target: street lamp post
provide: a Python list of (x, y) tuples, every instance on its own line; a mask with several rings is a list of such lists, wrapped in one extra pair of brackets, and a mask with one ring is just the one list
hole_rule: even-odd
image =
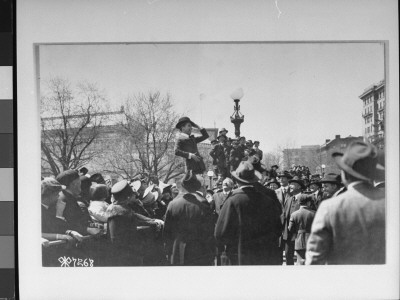
[(214, 172), (211, 170), (210, 169), (207, 173), (208, 178), (209, 176), (210, 188), (211, 189), (213, 188), (212, 183), (212, 179), (214, 175)]
[(244, 117), (245, 116), (240, 113), (240, 106), (239, 104), (240, 100), (243, 96), (243, 90), (240, 88), (235, 91), (231, 94), (231, 98), (233, 99), (235, 103), (234, 107), (234, 111), (231, 117), (230, 116), (231, 121), (234, 125), (235, 129), (235, 134), (236, 138), (240, 138), (240, 126), (244, 121)]

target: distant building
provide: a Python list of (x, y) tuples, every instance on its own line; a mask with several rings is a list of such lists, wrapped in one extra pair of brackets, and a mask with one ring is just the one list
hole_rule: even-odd
[(378, 83), (372, 85), (365, 89), (363, 93), (359, 97), (363, 102), (363, 109), (362, 116), (364, 120), (363, 125), (363, 133), (364, 139), (376, 145), (380, 148), (384, 148), (384, 130), (385, 108), (385, 81), (383, 80)]
[(301, 146), (301, 148), (287, 149), (283, 149), (283, 169), (286, 170), (290, 169), (293, 164), (308, 167), (311, 173), (327, 174), (328, 173), (340, 173), (340, 171), (336, 164), (333, 160), (331, 156), (333, 152), (344, 152), (345, 148), (352, 142), (357, 140), (362, 141), (363, 137), (361, 136), (357, 137), (349, 136), (342, 139), (340, 135), (336, 135), (334, 140), (326, 139), (324, 144), (320, 145), (309, 145)]
[(316, 167), (321, 163), (318, 159), (318, 154), (320, 149), (320, 145), (305, 145), (300, 148), (284, 149), (283, 152), (283, 166), (284, 170), (290, 169), (293, 164), (303, 166), (309, 167), (311, 173), (315, 172)]
[[(343, 138), (342, 139), (340, 135), (336, 135), (334, 140), (327, 139), (324, 144), (320, 146), (320, 154), (319, 152), (320, 165), (318, 169), (317, 168), (317, 173), (335, 173), (339, 174), (340, 170), (334, 161), (331, 156), (333, 152), (341, 152), (343, 153), (349, 144), (355, 141), (363, 141), (363, 136), (356, 137), (350, 136)], [(322, 167), (326, 167), (323, 169)]]

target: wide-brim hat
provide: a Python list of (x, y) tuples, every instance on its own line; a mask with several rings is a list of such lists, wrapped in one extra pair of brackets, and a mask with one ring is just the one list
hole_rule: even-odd
[(183, 117), (179, 119), (178, 122), (175, 127), (176, 129), (180, 129), (181, 125), (187, 122), (190, 122), (194, 128), (195, 127), (198, 126), (192, 121), (191, 121), (189, 117)]
[(335, 152), (332, 155), (336, 163), (342, 170), (351, 175), (359, 179), (368, 181), (377, 179), (381, 178), (382, 169), (381, 171), (377, 166), (378, 164), (377, 149), (374, 145), (367, 143), (358, 141), (350, 144), (344, 153)]
[(147, 188), (146, 189), (144, 193), (143, 199), (141, 200), (144, 206), (145, 205), (150, 205), (155, 202), (158, 198), (158, 196), (159, 196), (157, 191), (152, 191), (154, 187), (154, 185), (152, 185)]
[(302, 187), (300, 188), (304, 189), (306, 188), (304, 182), (301, 180), (296, 176), (288, 181), (290, 182), (288, 183), (293, 183), (293, 182), (297, 183)]
[(228, 133), (228, 130), (224, 128), (222, 128), (219, 130), (219, 134), (222, 134), (220, 133), (224, 132)]
[(246, 161), (240, 163), (236, 170), (231, 172), (232, 176), (238, 181), (242, 183), (254, 183), (259, 181), (260, 179), (256, 174), (255, 170), (253, 166), (250, 162)]
[(159, 187), (161, 191), (162, 194), (164, 191), (165, 190), (172, 187), (172, 184), (165, 184), (164, 182), (160, 181), (158, 187), (159, 185)]
[(337, 174), (333, 173), (328, 173), (319, 181), (321, 184), (324, 183), (328, 183), (339, 184), (337, 185), (341, 184), (341, 176)]

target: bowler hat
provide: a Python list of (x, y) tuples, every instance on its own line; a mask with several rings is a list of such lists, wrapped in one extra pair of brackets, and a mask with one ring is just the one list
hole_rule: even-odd
[(259, 144), (261, 143), (258, 141), (254, 141), (254, 144), (258, 143)]
[(69, 185), (75, 180), (79, 178), (79, 175), (77, 171), (75, 170), (66, 170), (57, 175), (56, 180), (63, 185), (67, 186)]
[(377, 153), (377, 149), (374, 145), (367, 143), (358, 141), (350, 144), (344, 153), (334, 152), (332, 156), (339, 167), (347, 173), (359, 179), (368, 181), (380, 178), (381, 174), (380, 170), (377, 168), (378, 160)]
[(333, 173), (329, 173), (325, 175), (324, 178), (319, 181), (321, 183), (331, 183), (339, 185), (341, 184), (341, 176), (337, 174)]
[(228, 133), (228, 130), (224, 129), (226, 128), (221, 128), (219, 132), (220, 135), (223, 131), (224, 132)]
[(279, 169), (279, 166), (277, 165), (273, 165), (272, 164), (271, 169), (274, 168)]
[(66, 186), (62, 186), (56, 179), (48, 177), (47, 177), (43, 179), (41, 183), (41, 194), (44, 195), (50, 192), (57, 191), (61, 191)]
[(289, 180), (289, 184), (290, 183), (294, 182), (299, 184), (303, 190), (304, 188), (305, 190), (305, 186), (303, 181), (301, 180), (296, 176), (294, 177), (293, 178)]
[(182, 119), (181, 117), (175, 127), (176, 129), (180, 129), (181, 126), (185, 123), (189, 122), (191, 123), (193, 127), (197, 127), (197, 125), (193, 122), (191, 121), (189, 117), (182, 117)]
[(182, 187), (190, 192), (199, 190), (200, 189), (202, 184), (197, 177), (195, 173), (192, 172), (192, 170), (189, 170), (185, 175), (182, 180)]
[(253, 183), (259, 181), (259, 179), (256, 175), (254, 167), (250, 162), (246, 161), (242, 161), (239, 165), (236, 170), (231, 172), (232, 176), (238, 181), (242, 183)]

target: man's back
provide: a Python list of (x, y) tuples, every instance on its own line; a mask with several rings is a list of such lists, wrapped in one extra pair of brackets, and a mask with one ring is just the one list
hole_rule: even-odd
[(385, 200), (384, 191), (375, 188), (365, 183), (360, 183), (351, 188), (346, 192), (334, 198), (322, 202), (316, 214), (312, 228), (312, 232), (308, 241), (307, 248), (307, 264), (323, 264), (326, 262), (329, 264), (381, 264), (385, 263)]
[(275, 264), (277, 259), (274, 252), (278, 246), (277, 240), (278, 236), (276, 229), (279, 225), (280, 221), (272, 199), (258, 192), (252, 187), (245, 187), (234, 190), (223, 206), (218, 219), (215, 231), (215, 235), (217, 240), (227, 245), (227, 253), (234, 264), (244, 265), (265, 264)]

